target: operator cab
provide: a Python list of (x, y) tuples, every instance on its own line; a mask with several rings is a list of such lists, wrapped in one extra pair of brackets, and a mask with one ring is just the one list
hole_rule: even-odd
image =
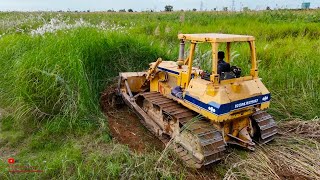
[[(224, 60), (225, 56), (225, 54), (223, 51), (219, 51), (218, 54), (218, 64), (217, 73), (219, 74), (220, 78), (220, 80), (223, 80), (235, 78), (239, 78), (241, 75), (241, 68), (240, 68), (236, 66), (231, 66), (230, 68), (230, 64)], [(211, 72), (203, 71), (199, 74), (202, 79), (204, 79), (210, 81), (210, 78)]]
[[(231, 47), (231, 43), (240, 43), (244, 42), (249, 44), (251, 59), (251, 63), (250, 76), (246, 76), (245, 80), (246, 79), (250, 79), (257, 78), (258, 76), (255, 47), (254, 37), (245, 35), (223, 34), (207, 33), (209, 34), (179, 34), (178, 37), (180, 40), (180, 47), (179, 58), (176, 64), (181, 67), (183, 65), (188, 65), (188, 67), (192, 68), (195, 52), (196, 46), (201, 43), (210, 43), (212, 50), (212, 68), (208, 71), (203, 70), (199, 75), (202, 79), (204, 79), (215, 83), (219, 83), (224, 80), (236, 79), (242, 77), (242, 69), (234, 65), (230, 65)], [(184, 57), (185, 42), (190, 42), (190, 50), (189, 55), (185, 60)], [(220, 47), (226, 49), (219, 50)], [(191, 73), (189, 78), (191, 80)]]

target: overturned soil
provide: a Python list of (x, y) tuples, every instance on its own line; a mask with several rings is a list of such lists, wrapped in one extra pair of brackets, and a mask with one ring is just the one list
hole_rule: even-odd
[(139, 118), (127, 107), (123, 107), (120, 109), (112, 109), (106, 112), (106, 114), (108, 117), (109, 127), (113, 138), (120, 143), (128, 145), (130, 149), (140, 153), (145, 151), (154, 150), (163, 150), (164, 146), (160, 140), (159, 140), (140, 123)]
[(127, 145), (132, 150), (139, 153), (156, 150), (161, 151), (164, 149), (164, 144), (141, 124), (140, 120), (132, 110), (128, 107), (124, 105), (119, 106), (115, 107), (112, 106), (109, 97), (114, 93), (112, 88), (108, 88), (103, 94), (101, 98), (101, 106), (105, 114), (108, 118), (108, 122), (111, 135), (116, 142)]
[[(256, 179), (313, 179), (317, 177), (320, 179), (320, 171), (316, 169), (310, 170), (315, 165), (320, 168), (319, 160), (320, 162), (320, 151), (318, 147), (320, 140), (320, 123), (319, 119), (309, 121), (301, 120), (296, 120), (279, 123), (279, 137), (274, 141), (267, 145), (257, 147), (255, 152), (250, 152), (236, 148), (228, 148), (226, 158), (220, 162), (212, 166), (206, 167), (199, 170), (191, 170), (187, 172), (187, 179), (241, 179), (245, 177)], [(120, 107), (114, 108), (110, 106), (110, 99), (107, 97), (114, 92), (106, 90), (101, 99), (101, 105), (108, 119), (109, 126), (112, 136), (115, 141), (128, 146), (133, 151), (140, 153), (147, 153), (155, 150), (160, 152), (164, 150), (164, 144), (142, 125), (139, 119), (131, 109), (124, 105)], [(303, 154), (308, 153), (308, 156)], [(297, 170), (302, 168), (302, 170)]]
[[(138, 117), (128, 106), (124, 105), (119, 106), (115, 107), (111, 106), (111, 103), (109, 97), (114, 93), (111, 87), (106, 90), (101, 97), (101, 106), (104, 112), (107, 117), (110, 131), (112, 138), (117, 142), (126, 145), (133, 151), (140, 153), (145, 153), (153, 151), (157, 151), (161, 152), (164, 150), (165, 146), (161, 141), (150, 132), (147, 128), (143, 126)], [(220, 177), (216, 172), (212, 171), (212, 167), (206, 167), (199, 170), (190, 169), (187, 173), (186, 179), (216, 179)], [(176, 168), (181, 168), (180, 166)], [(181, 166), (182, 164), (177, 165)]]

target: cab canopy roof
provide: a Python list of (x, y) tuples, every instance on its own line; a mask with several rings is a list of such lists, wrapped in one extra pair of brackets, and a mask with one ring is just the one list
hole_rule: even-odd
[(246, 35), (226, 34), (210, 33), (205, 33), (203, 34), (179, 34), (178, 37), (179, 39), (183, 39), (189, 41), (208, 42), (235, 42), (248, 41), (252, 41), (256, 39), (252, 36)]

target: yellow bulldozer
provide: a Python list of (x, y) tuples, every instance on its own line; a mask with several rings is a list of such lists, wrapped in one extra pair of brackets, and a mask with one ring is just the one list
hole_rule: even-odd
[[(256, 143), (266, 143), (274, 139), (277, 132), (277, 127), (273, 117), (264, 111), (269, 107), (271, 97), (269, 92), (258, 76), (258, 71), (255, 44), (255, 37), (246, 35), (222, 34), (210, 33), (206, 34), (179, 34), (180, 46), (178, 61), (164, 61), (160, 58), (155, 62), (151, 63), (149, 69), (144, 72), (120, 72), (116, 93), (118, 98), (122, 99), (139, 117), (144, 125), (155, 135), (165, 143), (173, 143), (172, 147), (182, 160), (189, 166), (197, 168), (211, 164), (223, 158), (227, 146), (236, 145), (254, 151)], [(248, 43), (250, 49), (251, 67), (249, 75), (243, 76), (239, 67), (232, 67), (221, 73), (218, 47), (224, 47), (226, 52), (224, 65), (230, 63), (231, 45), (235, 43)], [(197, 67), (193, 67), (194, 56), (196, 47), (206, 42), (212, 49), (212, 62), (211, 72), (207, 72)], [(184, 58), (186, 45), (189, 46), (188, 56)]]

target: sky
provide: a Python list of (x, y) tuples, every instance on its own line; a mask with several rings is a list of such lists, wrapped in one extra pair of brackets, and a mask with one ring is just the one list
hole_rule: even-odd
[(235, 10), (239, 10), (244, 7), (248, 7), (251, 9), (255, 9), (259, 10), (264, 9), (268, 6), (272, 8), (297, 8), (301, 7), (301, 2), (310, 2), (312, 8), (320, 7), (320, 0), (252, 0), (144, 0), (146, 1), (138, 0), (134, 1), (134, 0), (79, 0), (0, 0), (0, 11), (46, 11), (70, 10), (72, 11), (77, 10), (82, 11), (86, 10), (97, 11), (105, 11), (109, 9), (119, 10), (120, 9), (127, 9), (131, 8), (135, 11), (150, 10), (154, 10), (158, 11), (163, 10), (165, 5), (172, 5), (175, 10), (186, 9), (184, 10), (196, 8), (196, 9), (200, 10), (201, 4), (202, 3), (203, 10), (210, 10), (216, 8), (220, 10), (224, 7), (228, 7), (229, 10), (231, 10), (233, 2), (234, 1), (234, 6)]

